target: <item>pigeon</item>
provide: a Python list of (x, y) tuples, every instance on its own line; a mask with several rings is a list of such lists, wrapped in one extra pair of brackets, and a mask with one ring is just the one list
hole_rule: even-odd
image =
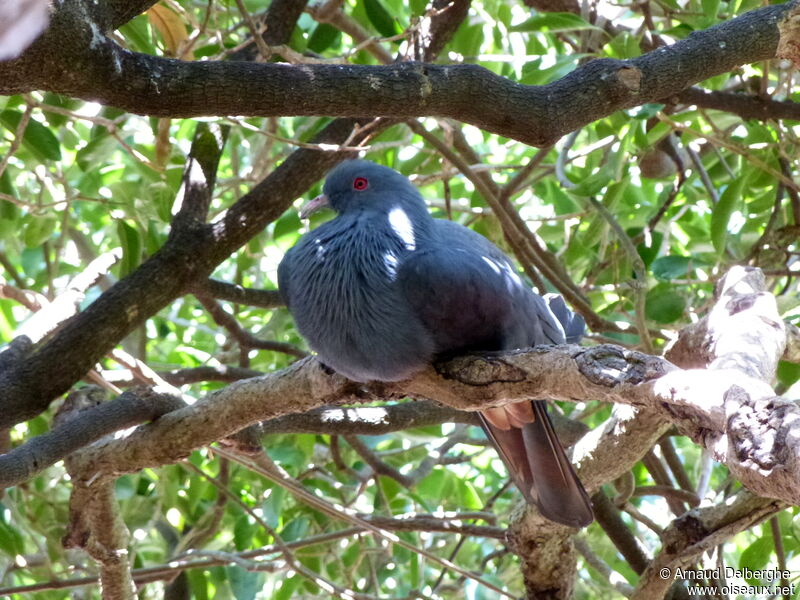
[[(356, 382), (405, 380), (438, 360), (469, 352), (512, 350), (546, 344), (578, 343), (584, 331), (584, 319), (569, 310), (560, 295), (538, 296), (521, 279), (509, 258), (485, 237), (453, 221), (432, 218), (416, 186), (395, 170), (364, 160), (350, 160), (337, 165), (327, 176), (322, 193), (301, 209), (302, 218), (327, 205), (339, 214), (304, 235), (285, 255), (278, 268), (279, 289), (298, 329), (323, 364)], [(524, 497), (551, 521), (574, 527), (584, 527), (594, 520), (590, 501), (555, 433), (544, 400), (527, 400), (480, 411), (480, 423)]]

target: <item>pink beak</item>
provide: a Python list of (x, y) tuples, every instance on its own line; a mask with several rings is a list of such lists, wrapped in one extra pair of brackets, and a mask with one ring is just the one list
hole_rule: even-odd
[(328, 197), (325, 194), (321, 194), (308, 202), (300, 209), (299, 213), (300, 219), (306, 219), (312, 214), (326, 207), (330, 206)]

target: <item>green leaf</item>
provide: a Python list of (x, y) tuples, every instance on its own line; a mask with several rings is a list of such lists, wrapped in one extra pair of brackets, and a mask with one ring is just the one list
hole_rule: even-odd
[(23, 239), (26, 246), (30, 248), (35, 248), (41, 246), (44, 242), (48, 240), (54, 231), (58, 222), (57, 218), (49, 215), (43, 216), (30, 216), (25, 228)]
[(671, 323), (679, 319), (683, 314), (686, 304), (685, 298), (680, 294), (670, 285), (662, 282), (650, 290), (647, 295), (645, 313), (647, 318), (658, 323)]
[(142, 247), (141, 237), (136, 229), (123, 220), (117, 221), (117, 232), (120, 243), (123, 250), (123, 256), (120, 265), (120, 276), (124, 277), (134, 270), (140, 264)]
[(250, 518), (243, 510), (236, 518), (233, 529), (234, 543), (236, 550), (239, 551), (245, 550), (251, 543), (255, 530), (255, 525), (250, 522)]
[[(637, 245), (637, 251), (644, 263), (646, 268), (650, 266), (657, 256), (663, 240), (663, 234), (658, 231), (654, 231), (651, 236), (650, 245), (646, 246), (643, 242)], [(628, 235), (632, 238), (636, 237), (642, 231), (641, 227), (627, 230)]]
[(131, 50), (133, 50), (147, 54), (156, 54), (156, 49), (152, 42), (149, 27), (148, 18), (146, 14), (142, 14), (122, 25), (118, 30), (126, 39)]
[(637, 57), (641, 55), (641, 50), (637, 38), (629, 32), (622, 32), (614, 37), (608, 45), (610, 58), (628, 59)]
[[(10, 173), (7, 167), (0, 176), (0, 192), (12, 197), (17, 198), (16, 191), (12, 181)], [(7, 218), (10, 216), (4, 213), (2, 208), (0, 208), (0, 216)], [(3, 199), (2, 202), (10, 206), (14, 207), (14, 205)]]
[(0, 550), (2, 550), (9, 556), (23, 555), (25, 551), (24, 539), (20, 532), (10, 524), (0, 521)]
[(0, 218), (0, 239), (12, 238), (16, 238), (18, 234), (19, 230), (19, 226), (18, 222), (14, 219), (10, 219)]
[[(751, 570), (756, 570), (763, 569), (769, 564), (771, 557), (774, 552), (774, 542), (771, 536), (765, 536), (758, 539), (742, 551), (739, 557), (739, 569), (747, 568)], [(748, 583), (755, 585), (761, 583), (756, 579), (747, 579)]]
[(288, 578), (283, 578), (279, 589), (272, 596), (274, 600), (290, 600), (296, 597), (295, 592), (302, 582), (301, 576), (295, 575)]
[[(9, 234), (16, 233), (19, 227), (18, 220), (21, 212), (19, 207), (12, 202), (4, 199), (0, 199), (0, 238), (6, 237)], [(0, 175), (0, 192), (14, 198), (18, 197), (9, 172), (9, 168), (6, 168), (2, 175)]]
[(569, 195), (580, 197), (595, 196), (612, 181), (612, 174), (609, 168), (605, 167), (583, 179), (574, 187), (568, 190)]
[[(662, 139), (672, 132), (670, 128), (666, 123), (660, 122), (648, 130), (646, 136), (648, 147), (653, 147)], [(659, 106), (658, 110), (662, 109), (664, 105), (657, 105)]]
[(460, 478), (456, 478), (458, 501), (458, 506), (465, 510), (478, 510), (483, 506), (483, 502), (471, 482)]
[(274, 529), (277, 529), (280, 523), (283, 506), (286, 495), (286, 489), (279, 487), (273, 487), (268, 498), (263, 502), (262, 507), (264, 518), (269, 526)]
[(62, 127), (67, 121), (70, 118), (66, 115), (47, 110), (47, 106), (51, 106), (71, 110), (75, 110), (82, 104), (81, 101), (58, 94), (47, 92), (44, 97), (44, 102), (42, 109), (48, 123), (52, 127)]
[(309, 519), (306, 517), (300, 517), (291, 520), (290, 522), (285, 525), (281, 532), (282, 539), (287, 542), (303, 539), (307, 536), (309, 528)]
[(38, 246), (36, 247), (26, 247), (22, 252), (20, 259), (21, 271), (26, 274), (29, 278), (34, 278), (44, 270), (44, 256), (43, 249)]
[(453, 484), (452, 473), (442, 468), (437, 467), (417, 485), (417, 493), (428, 501), (434, 505), (441, 502), (446, 498), (453, 498)]
[(483, 29), (479, 23), (473, 24), (472, 25), (464, 23), (457, 30), (450, 44), (454, 51), (463, 55), (468, 56), (474, 55), (478, 53), (483, 39)]
[(577, 62), (582, 56), (574, 53), (573, 55), (561, 56), (557, 58), (553, 65), (545, 68), (540, 65), (542, 61), (537, 59), (528, 62), (523, 65), (519, 82), (526, 85), (542, 85), (558, 79), (573, 71)]
[(230, 586), (236, 600), (254, 600), (257, 594), (261, 589), (261, 581), (263, 578), (263, 573), (249, 571), (237, 566), (230, 566), (225, 569), (227, 573)]
[(208, 579), (206, 573), (200, 569), (190, 569), (184, 573), (187, 575), (190, 584), (191, 592), (191, 597), (194, 600), (208, 600)]
[(702, 0), (701, 3), (703, 12), (706, 16), (716, 18), (718, 13), (720, 4), (720, 0)]
[[(57, 161), (61, 159), (60, 143), (54, 134), (45, 126), (31, 117), (28, 122), (23, 135), (22, 145), (31, 152), (38, 161), (43, 162), (47, 160)], [(22, 111), (10, 110), (5, 110), (0, 113), (0, 123), (13, 133), (15, 133), (23, 115)]]
[(400, 32), (396, 22), (379, 0), (364, 0), (364, 6), (366, 14), (372, 24), (379, 33), (385, 37), (391, 37)]
[(601, 30), (579, 16), (571, 13), (557, 12), (549, 12), (536, 15), (519, 24), (510, 27), (508, 31), (517, 32), (535, 32), (539, 31), (560, 32), (587, 30)]
[(686, 275), (691, 261), (691, 257), (681, 256), (674, 256), (663, 256), (658, 258), (652, 263), (651, 270), (653, 274), (656, 278), (664, 281), (668, 281)]
[(175, 194), (170, 185), (162, 181), (158, 181), (149, 184), (147, 188), (157, 215), (160, 221), (164, 223), (170, 223), (172, 215), (172, 208), (174, 204)]
[(117, 142), (106, 130), (93, 138), (76, 153), (76, 162), (81, 170), (87, 171), (92, 167), (98, 164), (103, 164), (116, 147)]
[(296, 237), (301, 226), (301, 220), (296, 210), (290, 209), (283, 214), (277, 221), (275, 224), (273, 232), (273, 239), (278, 240), (288, 235), (292, 235)]
[(302, 468), (306, 463), (306, 456), (304, 452), (294, 444), (294, 440), (287, 439), (284, 442), (268, 448), (268, 453), (271, 459), (281, 464), (282, 467), (290, 471)]
[(786, 361), (779, 361), (778, 365), (777, 374), (778, 381), (787, 388), (795, 384), (800, 378), (800, 365)]
[(134, 476), (130, 475), (124, 475), (116, 480), (114, 484), (115, 496), (116, 500), (120, 501), (129, 499), (136, 495), (136, 490)]
[(411, 11), (414, 16), (420, 16), (424, 14), (427, 8), (428, 0), (410, 0), (409, 4)]
[(314, 52), (321, 53), (336, 43), (341, 39), (341, 31), (338, 29), (326, 23), (320, 23), (315, 29), (308, 40), (307, 44), (307, 48)]
[(712, 210), (710, 228), (710, 235), (712, 243), (717, 252), (720, 254), (725, 250), (727, 238), (729, 221), (733, 213), (741, 204), (741, 193), (744, 182), (746, 178), (742, 177), (729, 184)]

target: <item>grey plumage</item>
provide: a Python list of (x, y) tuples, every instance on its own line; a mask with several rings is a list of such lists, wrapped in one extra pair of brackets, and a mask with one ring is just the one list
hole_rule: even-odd
[[(287, 253), (279, 267), (279, 287), (300, 331), (324, 363), (352, 380), (402, 381), (437, 358), (470, 351), (491, 351), (579, 341), (584, 329), (583, 319), (568, 310), (560, 296), (539, 297), (526, 286), (507, 257), (487, 239), (457, 223), (431, 218), (418, 191), (406, 178), (391, 169), (365, 161), (347, 161), (331, 171), (324, 186), (324, 195), (312, 202), (316, 206), (327, 202), (339, 216), (308, 233)], [(582, 526), (593, 520), (589, 500), (555, 436), (543, 401), (520, 403), (482, 413), (483, 426), (527, 500), (537, 505), (546, 517), (572, 526)]]

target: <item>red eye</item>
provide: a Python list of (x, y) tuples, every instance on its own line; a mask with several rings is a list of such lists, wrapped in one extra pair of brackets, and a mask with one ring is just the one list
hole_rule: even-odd
[(363, 177), (356, 177), (353, 181), (353, 189), (358, 191), (362, 191), (368, 188), (368, 180)]

